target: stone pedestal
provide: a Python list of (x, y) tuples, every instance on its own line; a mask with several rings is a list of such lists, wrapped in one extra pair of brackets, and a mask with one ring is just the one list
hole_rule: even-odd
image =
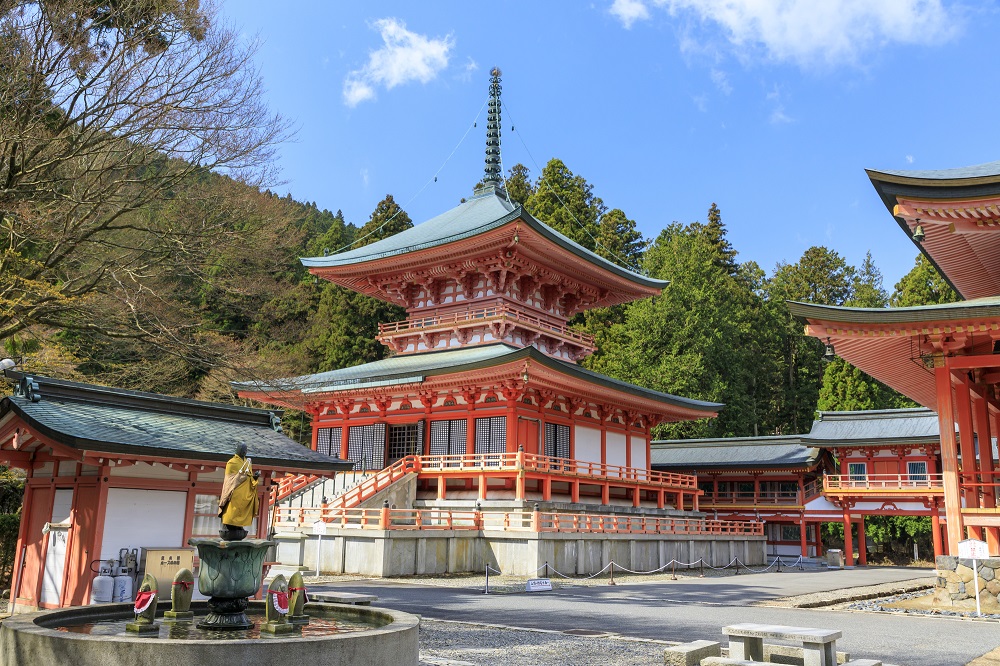
[(257, 593), (261, 586), (263, 565), (268, 548), (274, 545), (272, 541), (256, 539), (237, 541), (226, 541), (221, 539), (193, 538), (187, 542), (197, 548), (200, 560), (199, 587), (200, 593), (211, 596), (208, 603), (211, 612), (197, 626), (203, 629), (233, 630), (250, 629), (253, 625), (245, 614), (249, 597)]

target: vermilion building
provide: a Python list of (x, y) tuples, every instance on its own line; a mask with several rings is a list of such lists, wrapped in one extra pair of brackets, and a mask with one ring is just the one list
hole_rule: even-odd
[[(667, 283), (633, 272), (586, 249), (530, 215), (503, 190), (499, 162), (499, 78), (495, 76), (491, 92), (485, 183), (470, 200), (432, 219), (383, 240), (339, 254), (302, 260), (313, 274), (341, 286), (407, 308), (407, 320), (380, 324), (378, 339), (393, 351), (386, 360), (307, 376), (237, 385), (240, 396), (306, 411), (312, 416), (314, 448), (374, 471), (405, 464), (419, 473), (422, 497), (444, 501), (454, 498), (559, 501), (664, 509), (697, 503), (697, 489), (691, 476), (653, 473), (650, 469), (650, 432), (658, 423), (714, 417), (721, 405), (658, 392), (592, 372), (576, 363), (594, 351), (593, 337), (569, 327), (568, 321), (579, 312), (657, 295)], [(287, 480), (284, 492), (309, 479)]]
[(867, 171), (872, 183), (901, 228), (965, 300), (953, 304), (887, 309), (867, 309), (791, 303), (792, 312), (806, 322), (806, 332), (835, 346), (836, 353), (864, 371), (938, 414), (939, 422), (941, 471), (949, 553), (956, 554), (959, 541), (969, 536), (987, 540), (992, 554), (1000, 554), (1000, 511), (997, 507), (997, 457), (993, 441), (998, 430), (997, 386), (1000, 381), (1000, 219), (1000, 162), (971, 167), (936, 171)]

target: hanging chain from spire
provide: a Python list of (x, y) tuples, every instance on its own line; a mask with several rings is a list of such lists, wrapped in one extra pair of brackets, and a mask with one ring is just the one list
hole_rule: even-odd
[(484, 184), (499, 188), (502, 179), (501, 158), (501, 130), (500, 126), (501, 120), (501, 70), (495, 66), (491, 71), (491, 81), (489, 91), (490, 96), (487, 123), (487, 141)]

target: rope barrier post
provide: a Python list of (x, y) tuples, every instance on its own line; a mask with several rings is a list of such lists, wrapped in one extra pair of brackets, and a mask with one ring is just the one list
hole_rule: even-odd
[(777, 573), (781, 573), (781, 560), (780, 555), (776, 557), (777, 569)]
[(699, 577), (702, 578), (706, 577), (705, 576), (704, 569), (704, 559), (700, 557), (699, 561), (700, 567), (700, 573)]
[(485, 585), (484, 594), (489, 595), (489, 584), (490, 568), (487, 563), (485, 571)]
[(735, 565), (736, 563), (735, 574), (733, 575), (739, 575), (739, 567), (740, 563), (737, 557), (736, 559), (734, 559)]
[(671, 580), (677, 580), (676, 573), (676, 559), (673, 559), (671, 563), (671, 569), (672, 573)]
[(544, 566), (544, 578), (549, 578), (549, 565), (548, 561), (545, 561)]
[(614, 578), (614, 562), (613, 559), (610, 565), (610, 579), (608, 584), (612, 586), (616, 585)]

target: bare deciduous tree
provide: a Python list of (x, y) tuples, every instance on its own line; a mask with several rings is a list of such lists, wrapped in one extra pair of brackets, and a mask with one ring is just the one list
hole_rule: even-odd
[(0, 240), (0, 341), (31, 327), (88, 332), (103, 336), (146, 339), (182, 354), (197, 352), (200, 342), (183, 310), (171, 305), (179, 274), (195, 281), (212, 269), (213, 258), (228, 245), (246, 243), (255, 230), (240, 224), (239, 189), (229, 188), (235, 199), (217, 205), (220, 189), (207, 186), (219, 173), (256, 189), (270, 181), (274, 146), (287, 135), (288, 123), (265, 107), (260, 77), (251, 60), (255, 48), (222, 23), (212, 8), (201, 8), (196, 0), (0, 0)]

